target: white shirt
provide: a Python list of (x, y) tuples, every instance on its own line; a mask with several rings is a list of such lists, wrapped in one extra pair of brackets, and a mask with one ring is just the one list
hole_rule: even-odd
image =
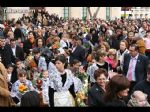
[(76, 46), (72, 48), (72, 53), (75, 51), (76, 47)]
[(63, 49), (63, 47), (67, 47), (67, 44), (64, 42), (65, 41), (61, 39), (60, 41), (60, 45)]
[[(129, 65), (129, 68), (127, 73), (127, 77), (128, 77), (130, 68), (132, 68), (132, 81), (136, 81), (135, 72), (135, 70), (138, 59), (139, 54), (135, 57), (131, 57)], [(132, 60), (133, 62), (131, 62)], [(132, 63), (132, 65), (130, 64)], [(133, 67), (130, 67), (131, 66)]]
[(13, 52), (13, 54), (16, 58), (16, 52), (15, 54), (16, 50), (16, 46), (13, 48), (11, 48)]
[(140, 38), (144, 38), (145, 34), (146, 36), (146, 32), (143, 28), (142, 26), (139, 30), (139, 36)]
[(13, 74), (8, 74), (8, 78), (7, 76), (9, 83), (11, 79), (11, 75)]

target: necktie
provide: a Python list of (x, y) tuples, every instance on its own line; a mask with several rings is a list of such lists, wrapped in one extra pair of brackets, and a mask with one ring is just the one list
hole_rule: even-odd
[(130, 63), (128, 75), (127, 77), (130, 82), (132, 80), (132, 76), (133, 64), (134, 59), (132, 58)]

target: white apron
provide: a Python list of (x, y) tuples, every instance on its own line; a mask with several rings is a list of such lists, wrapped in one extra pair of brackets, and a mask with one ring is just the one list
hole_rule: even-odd
[(54, 95), (54, 106), (57, 107), (75, 107), (75, 101), (73, 97), (69, 91), (62, 91), (60, 92), (55, 92)]

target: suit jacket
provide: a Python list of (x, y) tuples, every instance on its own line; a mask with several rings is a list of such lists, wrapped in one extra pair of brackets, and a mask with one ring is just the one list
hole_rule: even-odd
[(88, 105), (91, 106), (104, 106), (104, 102), (103, 98), (105, 93), (103, 89), (101, 87), (100, 88), (96, 82), (90, 89), (88, 92)]
[[(147, 73), (148, 59), (146, 56), (139, 54), (135, 68), (135, 74), (136, 82), (142, 81), (142, 80), (146, 79)], [(130, 54), (125, 54), (123, 64), (123, 73), (126, 77), (128, 70), (131, 57)]]
[(16, 46), (16, 52), (15, 50), (16, 57), (20, 59), (22, 61), (24, 61), (24, 52), (22, 48), (18, 46)]
[(10, 81), (12, 84), (16, 82), (18, 79), (17, 67), (14, 67), (14, 69), (12, 73)]
[(76, 59), (83, 63), (84, 63), (85, 59), (86, 61), (85, 56), (85, 51), (83, 47), (78, 45), (74, 51), (74, 52), (71, 53), (70, 58), (70, 62), (71, 64), (73, 60)]
[(15, 63), (15, 58), (13, 54), (13, 52), (10, 45), (7, 44), (3, 47), (5, 48), (0, 48), (0, 53), (2, 60), (2, 62), (6, 68), (9, 64)]
[(127, 106), (124, 100), (122, 99), (117, 98), (119, 99), (114, 99), (111, 101), (106, 102), (105, 105), (107, 107), (127, 107)]
[(1, 71), (0, 76), (0, 107), (2, 107), (6, 106), (6, 107), (10, 106), (10, 98), (9, 100), (10, 93), (8, 89), (8, 86), (6, 78), (7, 72), (3, 64), (1, 62), (0, 64), (0, 73)]

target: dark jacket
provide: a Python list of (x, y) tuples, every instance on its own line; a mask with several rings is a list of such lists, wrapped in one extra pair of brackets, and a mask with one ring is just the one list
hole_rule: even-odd
[(24, 54), (25, 52), (28, 56), (30, 52), (30, 49), (33, 49), (33, 46), (28, 39), (24, 42), (24, 46), (23, 48)]
[(88, 105), (91, 106), (104, 106), (104, 102), (103, 97), (105, 93), (103, 89), (101, 87), (100, 88), (96, 82), (90, 89), (88, 92)]
[[(146, 79), (147, 73), (148, 59), (146, 56), (139, 54), (136, 65), (135, 70), (136, 83), (137, 82), (141, 81), (145, 79)], [(131, 57), (130, 54), (125, 54), (124, 56), (124, 60), (125, 60), (123, 64), (123, 75), (125, 75), (126, 77), (128, 70)]]
[(115, 36), (110, 39), (109, 41), (110, 47), (115, 49), (118, 50), (119, 50), (119, 48), (121, 40), (123, 40), (125, 38), (121, 35), (120, 35), (116, 37)]
[(106, 107), (127, 107), (127, 106), (124, 100), (122, 99), (115, 99), (106, 103), (105, 104)]
[(11, 77), (10, 81), (12, 84), (16, 82), (18, 80), (18, 76), (17, 69), (18, 68), (14, 67)]
[(148, 80), (144, 80), (140, 82), (135, 85), (133, 89), (133, 92), (137, 90), (139, 90), (148, 95), (148, 101), (150, 104), (150, 82), (146, 81)]
[(70, 58), (70, 62), (71, 64), (73, 60), (76, 59), (83, 63), (84, 63), (85, 59), (86, 61), (85, 56), (85, 49), (81, 46), (77, 46), (75, 50), (73, 50), (75, 51), (71, 53)]
[(2, 60), (2, 62), (6, 68), (9, 64), (15, 63), (15, 57), (14, 56), (11, 48), (10, 45), (6, 44), (3, 48), (0, 48), (0, 53)]
[(23, 31), (22, 33), (21, 28), (16, 28), (14, 31), (14, 36), (16, 40), (19, 38), (24, 38)]
[(18, 46), (16, 46), (16, 52), (15, 53), (17, 58), (18, 58), (22, 61), (26, 60), (25, 59), (24, 56), (24, 52), (22, 48)]

